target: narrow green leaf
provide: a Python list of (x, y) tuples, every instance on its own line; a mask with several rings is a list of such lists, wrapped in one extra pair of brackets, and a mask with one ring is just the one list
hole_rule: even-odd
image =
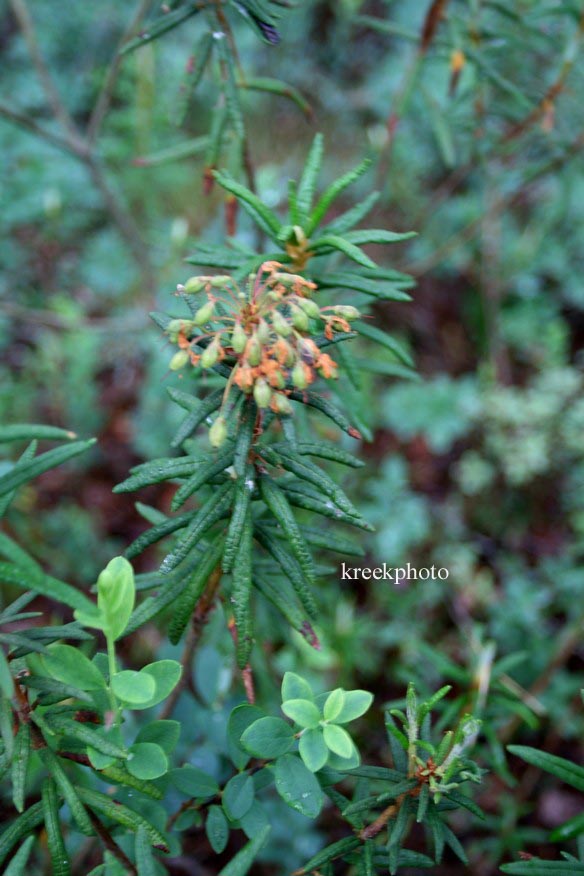
[(25, 570), (11, 563), (0, 563), (0, 582), (13, 585), (42, 594), (48, 598), (65, 604), (72, 608), (87, 611), (95, 611), (94, 604), (80, 591), (68, 584), (43, 573), (34, 574), (29, 570)]
[(296, 558), (305, 577), (312, 583), (315, 579), (315, 572), (312, 557), (299, 528), (285, 494), (278, 486), (272, 478), (266, 475), (262, 475), (259, 481), (261, 497), (280, 525), (287, 540), (288, 546)]
[(126, 54), (150, 42), (159, 38), (179, 26), (184, 22), (202, 10), (205, 6), (197, 0), (192, 0), (189, 3), (173, 12), (168, 12), (147, 26), (138, 37), (132, 39), (121, 48), (120, 53)]
[(321, 223), (333, 201), (350, 185), (366, 172), (372, 163), (369, 159), (365, 159), (360, 165), (337, 179), (327, 188), (319, 200), (311, 214), (308, 224), (305, 230), (308, 236), (311, 236), (315, 228)]
[(42, 791), (42, 802), (45, 825), (47, 833), (47, 840), (51, 861), (53, 876), (71, 876), (71, 867), (69, 857), (64, 842), (61, 830), (59, 815), (59, 807), (55, 784), (51, 778), (46, 778), (43, 784)]
[(228, 467), (233, 463), (233, 446), (231, 445), (220, 452), (210, 454), (203, 464), (199, 468), (197, 472), (193, 475), (178, 489), (171, 502), (171, 510), (176, 510), (195, 492), (214, 477), (222, 473)]
[(29, 725), (25, 723), (21, 723), (16, 734), (14, 744), (14, 751), (11, 770), (12, 786), (12, 796), (15, 807), (19, 813), (23, 813), (26, 790), (26, 785), (31, 748), (31, 738)]
[(34, 439), (43, 440), (72, 440), (77, 437), (76, 433), (56, 427), (44, 425), (32, 424), (12, 424), (8, 425), (0, 426), (0, 443), (5, 443), (17, 441), (30, 441)]
[(135, 856), (138, 873), (138, 876), (156, 876), (157, 870), (152, 850), (150, 839), (144, 826), (141, 825), (136, 832), (135, 841)]
[(284, 548), (280, 542), (260, 526), (256, 526), (255, 534), (258, 541), (271, 555), (278, 564), (292, 585), (304, 609), (311, 620), (315, 620), (318, 615), (318, 609), (308, 581), (304, 577), (302, 570), (293, 556)]
[(8, 826), (0, 835), (0, 867), (14, 846), (21, 840), (37, 828), (44, 820), (43, 802), (37, 802), (31, 806), (21, 815)]
[(294, 102), (305, 115), (310, 118), (312, 115), (312, 109), (310, 104), (298, 89), (287, 83), (280, 80), (268, 77), (247, 77), (237, 82), (238, 87), (241, 88), (275, 94), (281, 97), (286, 98)]
[(344, 237), (332, 234), (327, 234), (312, 243), (311, 248), (317, 254), (325, 253), (334, 250), (341, 252), (350, 259), (364, 267), (375, 268), (376, 266), (375, 262), (370, 258), (357, 246), (349, 241)]
[(26, 876), (30, 871), (27, 865), (35, 840), (34, 836), (29, 836), (12, 858), (5, 871), (4, 876)]
[(223, 537), (221, 533), (215, 540), (209, 550), (201, 560), (192, 574), (188, 583), (177, 604), (169, 629), (169, 636), (172, 643), (179, 641), (191, 617), (195, 607), (206, 586), (209, 577), (221, 560), (223, 549)]
[(251, 217), (272, 239), (276, 239), (280, 228), (280, 222), (274, 213), (266, 207), (258, 197), (250, 190), (246, 187), (232, 179), (230, 175), (225, 172), (214, 171), (213, 175), (219, 184), (225, 189), (233, 194), (238, 200)]
[(137, 831), (141, 826), (145, 829), (151, 843), (154, 847), (163, 851), (169, 851), (165, 838), (160, 831), (143, 817), (132, 809), (116, 801), (105, 794), (86, 788), (78, 787), (78, 793), (83, 803), (98, 813), (133, 831)]
[(266, 825), (257, 835), (245, 845), (219, 873), (218, 876), (245, 876), (248, 872), (257, 855), (266, 842), (271, 829), (270, 825)]
[(207, 148), (209, 140), (208, 136), (201, 136), (182, 141), (174, 145), (146, 155), (136, 157), (132, 162), (134, 166), (143, 167), (155, 167), (203, 154)]
[(0, 477), (0, 496), (6, 496), (18, 487), (37, 477), (41, 474), (62, 464), (79, 455), (95, 445), (96, 438), (84, 441), (79, 441), (52, 449), (29, 461), (17, 463), (10, 471)]
[[(202, 400), (196, 400), (197, 404), (194, 408), (183, 421), (171, 441), (171, 447), (180, 447), (185, 440), (190, 437), (201, 424), (213, 413), (221, 406), (224, 390), (219, 389), (212, 392)], [(174, 397), (170, 389), (169, 394)]]
[(39, 752), (49, 774), (54, 781), (60, 793), (64, 798), (79, 829), (84, 834), (90, 836), (95, 833), (88, 815), (84, 807), (79, 798), (75, 788), (69, 779), (61, 765), (58, 758), (48, 747)]
[(168, 573), (175, 569), (189, 554), (198, 544), (207, 531), (220, 520), (227, 516), (232, 506), (233, 483), (229, 482), (215, 489), (210, 497), (197, 512), (171, 552), (164, 560), (161, 566), (161, 572)]
[(551, 774), (580, 791), (584, 791), (584, 767), (577, 765), (566, 759), (539, 750), (531, 747), (519, 745), (509, 745), (506, 750), (541, 770)]
[(298, 209), (302, 223), (306, 220), (310, 212), (315, 194), (317, 181), (321, 169), (323, 156), (324, 144), (323, 134), (317, 133), (311, 146), (298, 187), (297, 199)]

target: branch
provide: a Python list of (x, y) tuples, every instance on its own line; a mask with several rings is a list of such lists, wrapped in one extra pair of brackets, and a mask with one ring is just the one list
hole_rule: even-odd
[(109, 109), (121, 67), (123, 57), (120, 50), (130, 38), (131, 39), (138, 30), (141, 22), (151, 4), (151, 0), (139, 0), (136, 10), (129, 24), (123, 33), (111, 62), (89, 120), (86, 131), (86, 136), (89, 143), (93, 145), (98, 137), (103, 121)]
[(40, 51), (33, 23), (28, 10), (25, 0), (10, 0), (11, 7), (22, 31), (32, 61), (36, 69), (42, 87), (54, 114), (70, 137), (76, 138), (78, 133), (74, 123), (68, 111), (63, 103), (47, 66)]
[(0, 115), (11, 121), (33, 134), (47, 141), (52, 145), (68, 154), (80, 157), (85, 150), (85, 146), (78, 138), (66, 137), (55, 133), (39, 125), (35, 120), (24, 114), (12, 108), (3, 102), (0, 102)]
[(98, 817), (89, 809), (88, 814), (91, 821), (96, 832), (103, 844), (119, 862), (131, 876), (138, 876), (138, 872), (135, 866), (118, 845)]

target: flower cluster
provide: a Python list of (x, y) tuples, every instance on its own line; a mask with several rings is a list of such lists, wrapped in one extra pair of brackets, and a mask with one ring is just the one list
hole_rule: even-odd
[[(288, 395), (293, 390), (304, 390), (319, 375), (327, 379), (339, 376), (336, 362), (315, 343), (314, 337), (323, 337), (332, 342), (335, 332), (350, 332), (350, 322), (361, 315), (355, 307), (341, 305), (321, 307), (311, 297), (316, 290), (316, 285), (297, 274), (286, 273), (279, 262), (267, 261), (262, 264), (258, 272), (249, 276), (246, 292), (228, 275), (191, 277), (184, 285), (177, 286), (178, 293), (188, 296), (202, 294), (205, 299), (194, 312), (192, 319), (172, 319), (166, 330), (179, 349), (170, 362), (171, 369), (178, 370), (189, 362), (208, 370), (223, 360), (231, 369), (225, 394), (225, 403), (233, 385), (252, 396), (260, 409), (270, 408), (275, 414), (286, 415), (293, 411)], [(216, 436), (211, 432), (211, 440), (221, 438), (221, 415), (216, 422)]]

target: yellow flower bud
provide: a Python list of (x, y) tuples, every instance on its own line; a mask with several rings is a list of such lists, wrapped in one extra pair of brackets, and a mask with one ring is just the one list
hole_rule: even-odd
[(180, 370), (189, 360), (189, 353), (185, 350), (178, 350), (173, 356), (169, 364), (169, 368), (174, 371)]
[(292, 331), (292, 328), (290, 324), (287, 320), (279, 311), (275, 310), (272, 314), (272, 325), (277, 334), (283, 337), (289, 336)]
[(219, 357), (220, 349), (219, 339), (216, 336), (211, 343), (206, 348), (202, 354), (201, 357), (200, 363), (203, 368), (210, 368), (215, 365)]
[(301, 331), (307, 331), (309, 327), (309, 319), (307, 314), (303, 310), (296, 306), (292, 306), (292, 322), (295, 328)]
[(242, 353), (246, 347), (247, 341), (247, 335), (240, 323), (237, 323), (234, 328), (231, 337), (231, 344), (236, 353)]
[(272, 396), (272, 391), (264, 378), (259, 378), (254, 385), (254, 392), (253, 390), (254, 399), (259, 408), (265, 408), (269, 406)]
[(250, 365), (256, 366), (260, 363), (262, 356), (262, 347), (259, 340), (256, 335), (252, 335), (248, 341), (247, 344), (245, 353)]
[(272, 407), (276, 413), (283, 415), (290, 415), (293, 409), (291, 403), (287, 397), (281, 393), (275, 393), (272, 400)]
[(319, 307), (316, 302), (310, 299), (306, 298), (298, 298), (296, 303), (309, 317), (317, 319), (321, 317), (321, 312)]
[(193, 319), (194, 325), (201, 326), (208, 322), (212, 318), (214, 311), (214, 302), (209, 301), (198, 309)]
[(305, 368), (302, 362), (297, 362), (293, 369), (291, 373), (291, 377), (293, 385), (299, 389), (303, 389), (307, 387), (308, 383)]
[(347, 320), (351, 320), (358, 319), (361, 315), (360, 311), (353, 306), (347, 305), (338, 305), (332, 308), (332, 312), (341, 317)]
[(227, 437), (227, 429), (225, 417), (220, 415), (215, 420), (209, 431), (209, 436), (210, 442), (213, 447), (218, 448), (223, 445)]
[(195, 294), (203, 290), (211, 278), (207, 276), (193, 276), (187, 280), (181, 290), (188, 294)]

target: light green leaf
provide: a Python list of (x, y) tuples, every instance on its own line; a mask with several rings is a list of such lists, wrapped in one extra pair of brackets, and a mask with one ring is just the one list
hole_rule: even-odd
[(147, 673), (131, 670), (126, 670), (120, 672), (113, 676), (111, 683), (112, 690), (117, 697), (125, 703), (142, 707), (153, 699), (156, 691), (156, 684), (154, 678)]
[(172, 691), (179, 681), (182, 673), (182, 666), (176, 661), (168, 659), (155, 662), (146, 666), (141, 670), (141, 674), (146, 674), (151, 676), (155, 682), (155, 692), (151, 700), (138, 706), (141, 709), (149, 708), (156, 705), (166, 698)]
[(345, 758), (349, 758), (353, 751), (353, 743), (349, 735), (346, 730), (339, 726), (334, 724), (324, 725), (323, 732), (324, 741), (329, 749), (340, 757)]
[(313, 700), (313, 692), (308, 682), (296, 673), (288, 671), (284, 675), (282, 683), (281, 692), (282, 700), (300, 699)]
[(319, 710), (314, 703), (309, 700), (301, 699), (292, 699), (284, 702), (281, 707), (284, 714), (300, 726), (306, 728), (317, 727), (321, 719), (321, 715)]
[(345, 691), (345, 702), (340, 712), (335, 719), (335, 723), (340, 724), (347, 723), (363, 715), (370, 707), (373, 701), (373, 694), (363, 690)]
[(306, 767), (313, 773), (319, 771), (326, 763), (329, 756), (329, 752), (321, 728), (313, 728), (305, 731), (301, 736), (299, 742), (299, 753)]
[(135, 590), (134, 573), (131, 565), (124, 557), (118, 556), (111, 560), (99, 576), (97, 581), (98, 601), (98, 610), (103, 618), (105, 634), (115, 640), (124, 633), (134, 606), (135, 598)]
[(323, 712), (324, 719), (328, 721), (335, 721), (337, 717), (341, 712), (345, 703), (346, 698), (345, 691), (341, 687), (331, 692), (324, 703)]

